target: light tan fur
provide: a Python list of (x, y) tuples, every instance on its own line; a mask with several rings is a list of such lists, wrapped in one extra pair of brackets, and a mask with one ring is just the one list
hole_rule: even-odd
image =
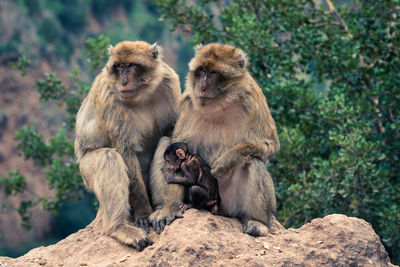
[[(179, 79), (175, 72), (162, 61), (160, 47), (139, 41), (134, 42), (124, 41), (111, 48), (109, 60), (94, 82), (77, 115), (76, 130), (75, 151), (86, 187), (94, 192), (100, 203), (103, 224), (105, 231), (123, 243), (132, 245), (141, 250), (150, 242), (145, 231), (132, 225), (133, 220), (147, 221), (152, 209), (149, 199), (149, 176), (150, 166), (158, 141), (162, 136), (171, 132), (178, 115), (177, 102), (180, 95), (180, 88)], [(122, 99), (119, 94), (118, 87), (119, 78), (112, 69), (116, 62), (141, 64), (146, 69), (132, 80), (140, 89), (138, 94), (128, 99)]]
[[(269, 226), (276, 208), (274, 188), (271, 177), (266, 167), (266, 161), (278, 151), (280, 146), (274, 121), (271, 116), (264, 94), (246, 69), (247, 62), (246, 55), (239, 49), (228, 45), (216, 44), (209, 44), (198, 49), (195, 56), (189, 64), (189, 71), (186, 81), (186, 88), (180, 106), (180, 115), (175, 127), (172, 142), (186, 142), (191, 152), (199, 155), (211, 165), (213, 174), (219, 181), (219, 187), (221, 199), (221, 210), (224, 215), (240, 218), (244, 223), (244, 232), (254, 235), (265, 235), (267, 231), (265, 225)], [(199, 99), (198, 85), (199, 81), (196, 77), (196, 69), (201, 68), (217, 72), (224, 77), (215, 87), (207, 90), (214, 90), (218, 93), (213, 100), (204, 104)], [(182, 195), (176, 190), (171, 190), (168, 198), (174, 201), (181, 199)]]

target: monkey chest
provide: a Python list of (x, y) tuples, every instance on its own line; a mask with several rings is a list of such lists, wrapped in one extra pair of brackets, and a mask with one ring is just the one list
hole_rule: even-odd
[(156, 119), (151, 116), (145, 116), (142, 114), (133, 114), (126, 120), (122, 121), (117, 121), (115, 125), (114, 125), (108, 129), (109, 137), (111, 141), (111, 146), (114, 147), (126, 150), (128, 149), (131, 150), (141, 151), (149, 146), (152, 140), (156, 139), (160, 131), (157, 125)]
[(210, 123), (201, 127), (202, 128), (193, 125), (193, 131), (189, 132), (189, 131), (182, 135), (182, 141), (187, 142), (189, 147), (192, 152), (198, 154), (209, 163), (213, 162), (221, 155), (231, 148), (236, 144), (241, 142), (245, 138), (245, 134), (242, 130), (243, 127), (239, 124), (235, 125), (236, 124), (216, 124)]

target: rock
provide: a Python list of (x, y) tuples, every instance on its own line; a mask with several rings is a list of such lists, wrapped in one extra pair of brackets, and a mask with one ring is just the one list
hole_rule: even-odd
[(156, 242), (141, 252), (119, 243), (101, 232), (101, 221), (98, 216), (90, 225), (53, 245), (33, 249), (23, 256), (15, 259), (0, 256), (0, 266), (37, 266), (169, 266), (393, 266), (384, 247), (369, 223), (361, 219), (337, 214), (315, 219), (298, 229), (284, 229), (276, 220), (268, 236), (255, 238), (242, 233), (240, 223), (235, 219), (212, 215), (208, 212), (191, 209), (185, 212), (185, 218), (176, 220), (159, 235), (151, 230), (150, 237)]

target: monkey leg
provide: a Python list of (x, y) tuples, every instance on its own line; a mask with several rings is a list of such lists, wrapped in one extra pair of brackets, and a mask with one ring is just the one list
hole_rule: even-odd
[(126, 165), (128, 166), (128, 175), (130, 183), (129, 186), (129, 201), (131, 209), (131, 215), (134, 220), (134, 225), (143, 229), (148, 233), (149, 231), (149, 216), (152, 212), (152, 210), (144, 181), (142, 174), (141, 167), (139, 161), (133, 151), (132, 153), (124, 155)]
[(150, 189), (152, 204), (156, 210), (161, 208), (165, 202), (165, 198), (167, 194), (168, 187), (168, 183), (166, 181), (164, 171), (165, 162), (163, 154), (166, 149), (171, 143), (171, 138), (167, 137), (162, 137), (159, 141), (156, 152), (153, 157), (153, 160), (151, 164), (149, 180)]
[(206, 189), (196, 185), (189, 187), (189, 197), (190, 203), (192, 203), (195, 208), (205, 209), (208, 207), (207, 204), (209, 201), (209, 194)]
[(137, 249), (140, 250), (153, 242), (148, 237), (146, 232), (142, 229), (131, 225), (129, 221), (130, 217), (129, 192), (129, 179), (127, 173), (127, 168), (122, 157), (115, 149), (105, 148), (101, 148), (93, 151), (87, 152), (80, 162), (80, 171), (86, 182), (88, 188), (94, 192), (100, 204), (101, 213), (101, 217), (104, 229), (108, 234), (124, 244), (131, 245)]
[(165, 150), (171, 142), (171, 138), (167, 137), (162, 137), (160, 140), (152, 162), (150, 173), (150, 180), (149, 180), (153, 206), (156, 210), (149, 217), (151, 224), (157, 233), (161, 233), (164, 229), (166, 225), (168, 225), (176, 218), (182, 218), (183, 214), (180, 205), (184, 196), (184, 186), (176, 184), (168, 184), (165, 177), (163, 170), (165, 163), (163, 155)]
[(232, 217), (237, 217), (242, 221), (244, 232), (250, 235), (257, 236), (266, 235), (272, 222), (273, 216), (276, 210), (276, 202), (274, 188), (272, 179), (263, 162), (257, 159), (253, 159), (249, 163), (241, 164), (234, 169), (230, 173), (219, 180), (219, 191), (221, 200), (220, 207), (221, 214)]

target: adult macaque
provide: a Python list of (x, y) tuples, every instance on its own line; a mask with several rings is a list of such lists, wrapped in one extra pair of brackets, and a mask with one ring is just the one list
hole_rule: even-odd
[(177, 101), (180, 95), (180, 86), (179, 79), (175, 72), (162, 61), (161, 49), (157, 44), (151, 45), (145, 42), (137, 41), (124, 41), (110, 49), (108, 62), (94, 82), (77, 115), (76, 129), (75, 152), (80, 165), (80, 170), (87, 188), (94, 192), (99, 201), (102, 222), (105, 231), (122, 243), (130, 245), (140, 250), (153, 242), (147, 235), (149, 225), (149, 216), (153, 211), (149, 201), (149, 169), (158, 141), (161, 136), (170, 134), (177, 117)]
[[(219, 207), (221, 213), (226, 216), (237, 217), (243, 222), (243, 232), (255, 236), (267, 234), (276, 209), (276, 203), (273, 183), (270, 175), (266, 167), (267, 160), (278, 151), (280, 147), (275, 125), (270, 113), (266, 100), (261, 90), (246, 68), (247, 61), (245, 54), (241, 50), (229, 45), (215, 44), (210, 44), (198, 49), (195, 56), (189, 64), (189, 71), (186, 81), (186, 89), (183, 96), (180, 108), (180, 114), (174, 130), (172, 141), (178, 140), (187, 143), (189, 151), (199, 155), (207, 162), (211, 162), (211, 172), (218, 181), (221, 201)], [(183, 190), (166, 190), (167, 195), (163, 207), (169, 207), (183, 198)], [(163, 218), (172, 218), (176, 211), (172, 209), (164, 209)], [(161, 231), (164, 225), (156, 225)], [(166, 178), (153, 178), (161, 180)]]
[[(180, 184), (186, 187), (187, 196), (182, 203), (182, 209), (183, 213), (187, 209), (194, 207), (194, 208), (211, 210), (212, 214), (218, 214), (219, 195), (218, 194), (218, 182), (211, 174), (209, 165), (197, 155), (190, 154), (186, 143), (181, 142), (177, 142), (168, 146), (164, 154), (164, 158), (167, 163), (167, 169), (169, 169), (170, 173), (166, 178), (168, 183)], [(179, 176), (179, 172), (183, 173), (183, 176)]]

